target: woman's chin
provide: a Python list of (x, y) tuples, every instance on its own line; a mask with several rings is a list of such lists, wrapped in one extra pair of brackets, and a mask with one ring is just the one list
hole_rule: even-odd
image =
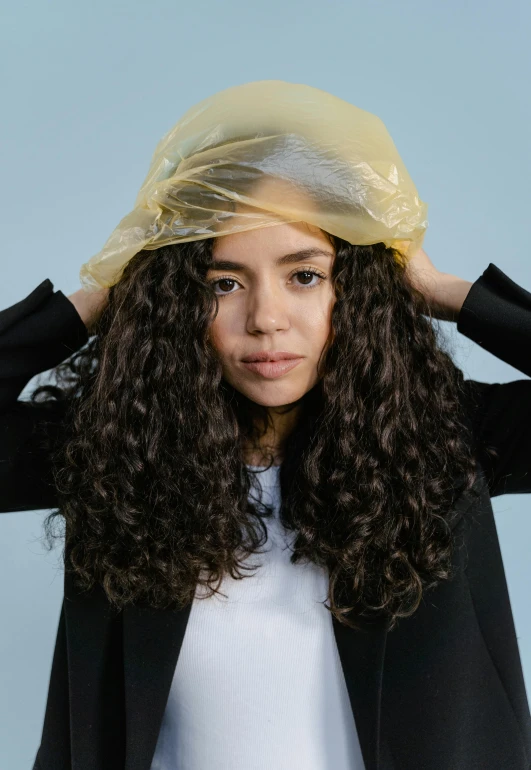
[(292, 404), (300, 400), (308, 391), (310, 387), (289, 387), (278, 384), (271, 384), (258, 388), (244, 388), (238, 387), (237, 389), (250, 400), (265, 407), (278, 407)]
[(239, 372), (232, 372), (225, 370), (224, 375), (225, 380), (235, 389), (251, 401), (265, 407), (279, 407), (295, 403), (304, 397), (315, 385), (318, 381), (317, 371), (308, 368), (305, 370), (288, 372), (281, 376), (273, 378), (260, 377), (254, 374), (246, 375)]

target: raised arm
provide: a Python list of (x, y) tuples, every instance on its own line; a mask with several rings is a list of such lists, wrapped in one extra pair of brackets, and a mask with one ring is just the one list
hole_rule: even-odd
[[(473, 284), (454, 275), (438, 271), (424, 250), (420, 249), (408, 263), (407, 269), (411, 282), (423, 293), (435, 318), (457, 322), (457, 330), (500, 359), (531, 377), (531, 293), (516, 283), (492, 262)], [(464, 399), (478, 445), (480, 463), (485, 471), (491, 496), (509, 493), (531, 493), (531, 379), (519, 379), (508, 383), (487, 383), (467, 379)], [(497, 458), (485, 451), (486, 446), (496, 449)]]
[[(495, 448), (498, 455), (495, 459), (481, 451), (480, 461), (487, 477), (491, 496), (514, 493), (531, 493), (531, 380), (526, 378), (504, 383), (489, 383), (467, 380), (469, 411), (475, 431), (483, 447), (487, 445)], [(481, 276), (472, 286), (461, 309), (457, 322), (457, 330), (500, 359), (531, 377), (531, 293), (513, 281), (492, 262)]]
[(66, 359), (88, 341), (89, 333), (73, 302), (60, 291), (53, 292), (53, 284), (46, 278), (25, 298), (0, 312), (0, 513), (56, 507), (55, 491), (51, 482), (51, 470), (49, 458), (41, 445), (43, 423), (49, 425), (51, 430), (59, 430), (65, 407), (58, 402), (35, 404), (18, 398), (27, 383), (36, 375), (51, 369)]

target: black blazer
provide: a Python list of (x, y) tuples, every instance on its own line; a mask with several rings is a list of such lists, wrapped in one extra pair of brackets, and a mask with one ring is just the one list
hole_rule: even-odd
[[(355, 631), (333, 621), (334, 630), (367, 770), (528, 770), (531, 766), (531, 719), (507, 587), (490, 497), (507, 493), (531, 493), (531, 295), (491, 263), (467, 294), (457, 324), (457, 330), (524, 374), (526, 378), (503, 384), (467, 381), (470, 417), (480, 444), (476, 454), (484, 472), (477, 483), (479, 499), (468, 493), (457, 500), (454, 532), (461, 546), (455, 550), (456, 577), (432, 590), (411, 618), (401, 620), (398, 628), (388, 633), (382, 620)], [(191, 605), (180, 611), (155, 610), (140, 604), (113, 613), (101, 588), (81, 597), (66, 576), (41, 741), (33, 770), (149, 770)], [(63, 406), (32, 405), (17, 398), (32, 376), (52, 368), (88, 341), (88, 332), (72, 303), (46, 279), (21, 301), (0, 312), (0, 512), (55, 508), (57, 504), (48, 458), (41, 445), (43, 421), (60, 436)], [(500, 458), (491, 461), (480, 443), (496, 447)]]

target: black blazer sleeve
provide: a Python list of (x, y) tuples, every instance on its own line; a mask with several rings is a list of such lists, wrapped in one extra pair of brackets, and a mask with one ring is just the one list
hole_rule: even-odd
[[(519, 379), (506, 383), (488, 383), (466, 380), (466, 402), (479, 449), (478, 456), (486, 476), (491, 496), (513, 493), (531, 493), (531, 379)], [(472, 285), (460, 311), (457, 323), (457, 330), (497, 357), (530, 377), (531, 373), (531, 293), (513, 281), (495, 265), (490, 263), (487, 269)], [(498, 455), (494, 458), (485, 451), (486, 446), (494, 448)]]
[(53, 292), (53, 284), (47, 278), (25, 298), (0, 312), (0, 512), (54, 508), (57, 504), (48, 454), (43, 447), (44, 425), (47, 438), (60, 431), (66, 404), (55, 401), (38, 404), (19, 399), (19, 395), (30, 380), (36, 375), (49, 370), (68, 358), (89, 340), (88, 331), (72, 302), (60, 291)]

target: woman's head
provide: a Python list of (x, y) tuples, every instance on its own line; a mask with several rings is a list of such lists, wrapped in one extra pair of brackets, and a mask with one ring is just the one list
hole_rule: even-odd
[[(423, 587), (449, 577), (451, 538), (447, 520), (453, 500), (473, 483), (475, 466), (460, 397), (463, 375), (441, 347), (422, 297), (409, 283), (404, 269), (384, 243), (359, 247), (301, 224), (283, 225), (139, 252), (128, 264), (119, 283), (111, 288), (106, 308), (88, 345), (56, 370), (61, 390), (46, 385), (33, 395), (71, 396), (64, 442), (56, 449), (56, 481), (61, 507), (46, 519), (47, 534), (54, 516), (62, 514), (66, 520), (67, 568), (76, 572), (81, 588), (100, 583), (114, 606), (142, 599), (155, 606), (183, 605), (192, 599), (198, 582), (217, 592), (223, 574), (242, 575), (244, 559), (264, 544), (266, 511), (249, 500), (252, 479), (245, 463), (245, 445), (267, 429), (267, 410), (296, 402), (300, 407), (281, 469), (282, 503), (280, 518), (286, 528), (297, 532), (292, 563), (309, 560), (329, 568), (329, 608), (338, 619), (351, 625), (346, 615), (379, 612), (395, 618), (412, 613), (421, 599)], [(269, 380), (244, 369), (241, 359), (263, 350), (285, 350), (301, 354), (302, 363), (281, 377)], [(315, 267), (327, 280), (296, 274), (300, 265), (276, 263), (278, 258), (307, 247), (323, 249), (326, 255), (304, 259), (299, 268)], [(217, 270), (223, 260), (239, 264), (238, 269)]]

